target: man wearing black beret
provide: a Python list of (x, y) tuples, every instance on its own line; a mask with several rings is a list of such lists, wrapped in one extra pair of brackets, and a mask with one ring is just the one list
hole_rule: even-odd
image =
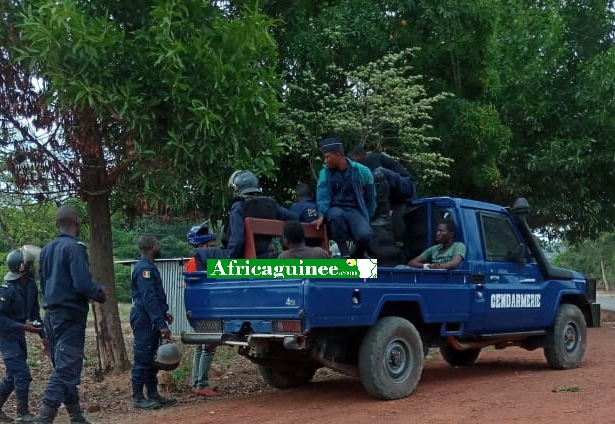
[(370, 221), (374, 214), (376, 207), (374, 180), (372, 172), (365, 166), (351, 160), (345, 156), (342, 142), (339, 136), (323, 139), (319, 144), (324, 156), (324, 165), (319, 175), (317, 190), (317, 202), (318, 218), (315, 222), (318, 229), (325, 221), (331, 238), (337, 243), (342, 257), (350, 257), (347, 246), (346, 241), (353, 240), (357, 246), (353, 257), (363, 258), (372, 235)]

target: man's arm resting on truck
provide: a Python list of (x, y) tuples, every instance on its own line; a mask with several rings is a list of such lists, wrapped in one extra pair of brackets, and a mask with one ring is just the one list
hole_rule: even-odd
[(448, 261), (436, 263), (428, 263), (433, 260), (433, 259), (441, 245), (432, 246), (425, 251), (420, 255), (414, 258), (408, 263), (410, 266), (418, 268), (441, 269), (451, 270), (456, 269), (465, 258), (466, 248), (464, 243), (456, 242), (449, 248), (450, 250), (451, 257)]

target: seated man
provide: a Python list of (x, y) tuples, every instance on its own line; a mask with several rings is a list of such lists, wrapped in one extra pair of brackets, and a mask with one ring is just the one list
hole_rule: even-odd
[(278, 256), (279, 259), (326, 259), (330, 258), (330, 254), (320, 247), (308, 247), (305, 243), (305, 232), (301, 223), (295, 220), (285, 222), (283, 229), (283, 242), (287, 249)]
[(299, 217), (299, 221), (303, 223), (310, 223), (317, 219), (318, 217), (316, 202), (314, 200), (312, 191), (309, 185), (304, 183), (297, 184), (295, 195), (297, 201), (291, 205), (290, 210), (291, 212), (295, 212)]
[(352, 239), (356, 245), (355, 258), (363, 258), (372, 236), (370, 221), (374, 214), (376, 206), (374, 183), (373, 175), (368, 168), (347, 158), (344, 154), (343, 146), (340, 138), (334, 137), (320, 141), (320, 147), (324, 155), (324, 165), (319, 175), (317, 190), (317, 199), (318, 219), (314, 221), (318, 230), (325, 219), (331, 239), (335, 241), (339, 248), (342, 257), (350, 257), (346, 242)]
[[(296, 202), (291, 205), (290, 211), (299, 214), (299, 221), (303, 223), (310, 223), (318, 218), (317, 207), (312, 190), (308, 184), (302, 183), (297, 185), (295, 194)], [(320, 246), (321, 242), (319, 239), (306, 238), (305, 242), (307, 246), (314, 247)]]
[(454, 221), (450, 219), (444, 219), (438, 223), (436, 230), (436, 237), (437, 245), (432, 246), (410, 261), (409, 265), (416, 268), (439, 269), (453, 270), (457, 268), (464, 259), (466, 254), (466, 247), (464, 243), (453, 241), (456, 227)]
[[(223, 252), (230, 258), (243, 258), (244, 254), (245, 230), (244, 219), (248, 217), (264, 219), (283, 220), (298, 219), (298, 215), (278, 205), (273, 198), (261, 195), (262, 190), (259, 185), (258, 178), (252, 172), (240, 170), (233, 173), (229, 179), (229, 185), (234, 191), (234, 197), (231, 204), (229, 220), (227, 225), (223, 242)], [(258, 258), (275, 258), (280, 254), (271, 247), (272, 236), (256, 235), (255, 241), (256, 254)]]

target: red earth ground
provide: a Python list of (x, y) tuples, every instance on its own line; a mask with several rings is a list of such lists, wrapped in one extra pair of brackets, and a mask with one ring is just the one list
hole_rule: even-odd
[(155, 423), (181, 424), (232, 423), (325, 423), (350, 424), (384, 422), (388, 424), (413, 422), (434, 423), (615, 423), (615, 323), (605, 322), (601, 328), (589, 329), (586, 355), (581, 368), (565, 371), (556, 371), (548, 368), (541, 349), (530, 352), (517, 348), (483, 351), (475, 366), (464, 368), (449, 367), (434, 350), (425, 365), (422, 378), (415, 392), (407, 398), (394, 401), (380, 401), (369, 397), (358, 380), (328, 373), (305, 387), (284, 391), (272, 390), (251, 394), (235, 399), (229, 394), (213, 400), (203, 400), (199, 402), (126, 418), (123, 422), (117, 416), (115, 422), (138, 424)]
[[(557, 371), (549, 369), (541, 349), (530, 352), (515, 347), (502, 350), (484, 349), (475, 366), (464, 368), (451, 367), (444, 362), (436, 350), (431, 350), (416, 391), (408, 398), (392, 401), (379, 401), (368, 396), (359, 380), (342, 376), (327, 370), (320, 370), (312, 383), (300, 388), (282, 391), (270, 388), (261, 381), (253, 365), (227, 348), (220, 348), (212, 367), (211, 380), (221, 391), (221, 396), (213, 399), (200, 398), (190, 392), (188, 378), (192, 350), (187, 348), (184, 353), (185, 360), (168, 385), (161, 386), (163, 395), (176, 397), (180, 403), (174, 407), (156, 411), (137, 411), (131, 408), (129, 373), (108, 377), (102, 383), (94, 380), (95, 361), (86, 358), (83, 381), (81, 386), (82, 404), (91, 422), (101, 424), (201, 424), (227, 422), (232, 423), (317, 423), (356, 424), (385, 422), (389, 424), (414, 422), (433, 423), (615, 423), (615, 313), (605, 313), (602, 328), (589, 329), (587, 350), (581, 367), (573, 370)], [(33, 412), (39, 411), (40, 396), (50, 371), (48, 361), (41, 356), (36, 341), (30, 338), (31, 344), (29, 361), (34, 379), (31, 392)], [(69, 423), (66, 413), (61, 411), (55, 423)], [(15, 411), (12, 398), (3, 410), (11, 415)], [(95, 351), (91, 336), (85, 354), (93, 355)], [(125, 333), (129, 349), (132, 344), (129, 329)]]

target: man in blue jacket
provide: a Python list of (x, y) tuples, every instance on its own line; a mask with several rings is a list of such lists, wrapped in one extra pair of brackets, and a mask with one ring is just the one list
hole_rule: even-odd
[(310, 223), (316, 220), (318, 216), (316, 203), (313, 197), (313, 193), (309, 185), (304, 183), (301, 183), (297, 185), (295, 193), (296, 201), (291, 206), (289, 211), (294, 212), (299, 215), (299, 221), (303, 223)]
[(106, 302), (107, 292), (99, 285), (94, 282), (90, 273), (89, 260), (85, 245), (77, 240), (81, 229), (79, 216), (76, 209), (68, 204), (59, 208), (56, 214), (56, 224), (60, 231), (59, 235), (42, 249), (40, 257), (40, 283), (44, 301), (43, 306), (45, 310), (44, 328), (48, 339), (53, 367), (53, 371), (44, 393), (42, 407), (37, 423), (52, 423), (59, 407), (63, 402), (70, 417), (71, 424), (88, 424), (80, 408), (78, 387), (80, 383), (83, 363), (86, 324), (90, 300), (101, 303)]
[(337, 243), (342, 257), (349, 257), (346, 240), (354, 240), (356, 247), (353, 257), (363, 258), (372, 236), (370, 221), (374, 214), (376, 207), (374, 180), (372, 172), (365, 166), (346, 158), (340, 137), (326, 138), (319, 143), (324, 156), (325, 165), (320, 172), (317, 189), (317, 205), (319, 218), (315, 221), (318, 229), (325, 220), (331, 238)]
[[(298, 215), (279, 205), (273, 198), (261, 195), (262, 191), (257, 176), (250, 171), (238, 170), (231, 175), (228, 184), (234, 193), (229, 215), (229, 219), (222, 242), (223, 251), (230, 258), (244, 258), (245, 230), (244, 219), (248, 217), (264, 219), (271, 219), (287, 221), (293, 219), (298, 219)], [(255, 240), (256, 257), (275, 259), (279, 253), (271, 247), (272, 236), (256, 235)]]
[[(131, 374), (131, 380), (133, 395), (133, 407), (141, 409), (152, 409), (177, 404), (176, 400), (162, 397), (157, 391), (158, 381), (157, 377), (158, 369), (153, 362), (161, 339), (170, 339), (171, 333), (169, 326), (173, 321), (173, 317), (170, 313), (160, 274), (154, 262), (157, 258), (161, 257), (160, 245), (156, 237), (152, 235), (142, 235), (137, 241), (141, 256), (132, 272), (131, 281), (131, 294), (133, 306), (130, 313), (130, 323), (134, 336), (134, 359)], [(147, 392), (147, 398), (144, 397), (144, 387)]]
[(46, 343), (41, 321), (38, 298), (38, 292), (34, 278), (34, 257), (31, 262), (26, 258), (26, 253), (23, 248), (11, 251), (6, 258), (9, 271), (4, 278), (5, 282), (0, 287), (0, 347), (6, 370), (6, 375), (0, 386), (0, 422), (14, 422), (1, 409), (12, 392), (15, 391), (17, 403), (17, 411), (16, 422), (32, 422), (37, 418), (29, 412), (29, 389), (32, 378), (27, 362), (27, 349), (25, 332), (37, 333)]

